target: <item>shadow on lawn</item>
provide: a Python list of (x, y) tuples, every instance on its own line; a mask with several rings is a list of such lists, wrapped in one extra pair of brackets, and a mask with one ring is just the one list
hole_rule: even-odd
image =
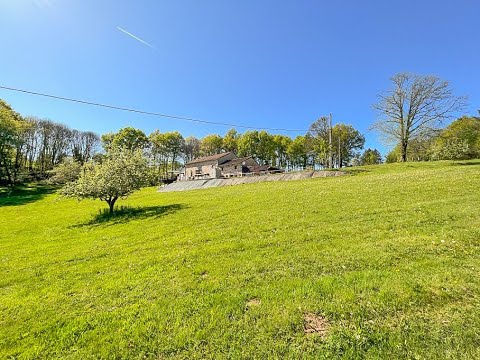
[(0, 207), (7, 206), (15, 206), (27, 204), (42, 199), (43, 197), (56, 191), (56, 187), (44, 185), (18, 185), (13, 190), (9, 188), (0, 188)]
[(480, 165), (480, 160), (472, 160), (470, 161), (455, 161), (450, 164), (453, 166), (467, 166)]
[(344, 168), (340, 170), (350, 175), (357, 175), (371, 172), (371, 170), (363, 169), (354, 169)]
[(175, 212), (185, 208), (185, 206), (180, 204), (169, 204), (171, 205), (142, 207), (133, 207), (123, 206), (115, 208), (114, 214), (110, 214), (108, 208), (103, 209), (89, 221), (71, 227), (77, 227), (101, 225), (113, 225), (122, 223), (126, 223), (133, 220), (152, 218), (158, 218)]

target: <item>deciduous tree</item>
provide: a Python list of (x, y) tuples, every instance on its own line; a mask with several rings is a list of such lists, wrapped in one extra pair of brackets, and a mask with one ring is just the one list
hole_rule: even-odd
[(223, 140), (221, 136), (216, 134), (212, 134), (204, 137), (201, 141), (200, 149), (201, 151), (202, 156), (208, 156), (217, 154), (222, 152), (223, 148)]
[(470, 117), (464, 116), (451, 123), (449, 126), (442, 131), (436, 140), (434, 146), (437, 152), (442, 148), (444, 148), (456, 143), (462, 143), (468, 145), (468, 152), (462, 155), (466, 158), (480, 158), (480, 117)]
[(238, 132), (234, 129), (230, 129), (225, 135), (223, 139), (223, 147), (225, 151), (237, 153), (238, 151), (238, 142), (239, 136)]
[(101, 137), (105, 150), (119, 149), (136, 150), (142, 150), (146, 148), (149, 142), (147, 137), (142, 130), (131, 127), (126, 127), (121, 129), (116, 133), (111, 133), (105, 134)]
[(336, 124), (332, 130), (333, 136), (333, 140), (332, 144), (334, 157), (337, 159), (337, 165), (340, 169), (344, 165), (349, 162), (354, 155), (354, 150), (359, 150), (363, 148), (365, 142), (365, 138), (359, 131), (355, 129), (350, 125), (340, 124)]
[(116, 201), (120, 198), (125, 198), (134, 191), (139, 189), (146, 183), (147, 173), (147, 164), (142, 152), (138, 150), (117, 149), (109, 151), (100, 163), (90, 162), (84, 165), (83, 169), (79, 178), (74, 182), (68, 183), (62, 190), (63, 195), (80, 199), (88, 198), (99, 199), (108, 203), (110, 212), (113, 213)]
[(360, 161), (362, 165), (368, 165), (381, 164), (382, 162), (382, 157), (380, 153), (377, 149), (371, 149), (369, 148), (365, 150), (361, 156)]
[(0, 180), (3, 174), (6, 178), (10, 186), (14, 186), (17, 176), (19, 163), (18, 160), (18, 149), (21, 145), (22, 139), (21, 135), (25, 124), (21, 116), (12, 109), (7, 103), (0, 99)]
[(391, 78), (392, 87), (384, 93), (379, 96), (379, 102), (372, 106), (379, 112), (380, 119), (371, 127), (380, 133), (386, 140), (399, 144), (402, 160), (407, 162), (407, 154), (410, 141), (436, 129), (447, 119), (463, 108), (466, 99), (454, 95), (449, 83), (434, 76), (423, 76), (407, 73), (398, 73)]
[(201, 144), (200, 140), (193, 136), (190, 136), (185, 139), (184, 146), (183, 150), (184, 162), (187, 163), (200, 156), (200, 144)]

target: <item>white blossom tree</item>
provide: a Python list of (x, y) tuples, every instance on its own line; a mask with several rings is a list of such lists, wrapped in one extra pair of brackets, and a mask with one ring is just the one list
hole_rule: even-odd
[(147, 163), (140, 150), (134, 151), (124, 150), (113, 150), (107, 153), (100, 163), (90, 162), (84, 165), (80, 177), (76, 181), (66, 184), (62, 192), (64, 196), (82, 199), (86, 198), (99, 199), (108, 203), (110, 212), (113, 213), (115, 202), (120, 198), (124, 198), (145, 185), (147, 176)]

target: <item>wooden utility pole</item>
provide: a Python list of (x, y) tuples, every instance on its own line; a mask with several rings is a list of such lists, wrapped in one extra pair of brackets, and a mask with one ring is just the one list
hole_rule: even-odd
[(329, 117), (329, 168), (333, 168), (333, 148), (332, 139), (333, 135), (332, 120), (332, 115), (330, 112)]
[(339, 134), (338, 141), (338, 168), (340, 169), (342, 166), (342, 162), (341, 145), (341, 138)]

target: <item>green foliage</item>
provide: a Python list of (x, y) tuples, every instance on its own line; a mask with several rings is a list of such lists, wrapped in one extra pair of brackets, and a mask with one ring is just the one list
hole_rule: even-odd
[(201, 143), (200, 140), (193, 136), (192, 136), (185, 138), (183, 153), (184, 158), (184, 162), (187, 163), (191, 161), (196, 158), (200, 157), (200, 147)]
[(243, 134), (238, 141), (238, 154), (241, 156), (252, 156), (256, 159), (258, 159), (259, 151), (259, 146), (260, 140), (258, 131), (252, 131), (248, 130)]
[(333, 139), (332, 143), (333, 147), (333, 153), (339, 167), (341, 167), (346, 164), (352, 159), (354, 155), (356, 150), (362, 149), (365, 143), (365, 138), (359, 131), (355, 129), (350, 125), (341, 124), (337, 124), (332, 128)]
[(150, 144), (149, 148), (149, 152), (151, 163), (157, 170), (157, 176), (167, 176), (169, 171), (169, 164), (171, 173), (174, 169), (178, 168), (178, 161), (185, 150), (185, 141), (182, 135), (178, 131), (162, 133), (156, 130), (150, 134), (148, 139)]
[(307, 146), (308, 144), (305, 136), (297, 136), (290, 144), (287, 150), (287, 152), (291, 164), (294, 169), (306, 168), (308, 159), (307, 152)]
[[(423, 137), (410, 140), (408, 147), (407, 156), (407, 161), (421, 161), (445, 159), (454, 160), (471, 159), (480, 157), (480, 118), (464, 116), (458, 119), (441, 131), (430, 133)], [(386, 162), (393, 162), (402, 161), (401, 146), (397, 145), (387, 156)]]
[(0, 99), (0, 182), (5, 179), (10, 186), (14, 186), (16, 182), (18, 173), (20, 166), (19, 159), (19, 149), (22, 144), (22, 134), (26, 124), (20, 115), (13, 110), (10, 105)]
[(275, 161), (272, 162), (272, 165), (277, 166), (283, 169), (287, 168), (288, 164), (288, 156), (287, 152), (289, 147), (293, 140), (289, 137), (284, 135), (273, 135), (273, 145), (275, 157)]
[(307, 137), (309, 144), (308, 146), (311, 153), (313, 153), (315, 157), (315, 163), (323, 167), (328, 167), (330, 151), (332, 151), (333, 155), (333, 145), (331, 148), (329, 143), (330, 135), (330, 129), (329, 118), (325, 117), (321, 117), (310, 125), (309, 131), (307, 133)]
[(101, 137), (105, 150), (125, 149), (130, 151), (137, 150), (141, 150), (145, 149), (148, 145), (148, 138), (142, 130), (136, 129), (132, 127), (123, 128), (116, 133), (111, 133), (105, 134)]
[(446, 160), (465, 160), (469, 158), (471, 153), (468, 141), (467, 140), (455, 139), (452, 140), (448, 139), (442, 142), (442, 144), (433, 155), (433, 158), (437, 159)]
[(315, 156), (319, 165), (324, 166), (328, 165), (328, 159), (330, 151), (338, 167), (341, 167), (352, 160), (357, 150), (362, 149), (365, 142), (365, 137), (357, 130), (350, 125), (342, 124), (336, 124), (332, 129), (332, 143), (330, 148), (330, 126), (328, 117), (322, 117), (312, 123), (307, 134), (307, 145), (308, 151), (312, 152)]
[(240, 136), (237, 131), (238, 130), (232, 129), (230, 129), (225, 135), (223, 139), (223, 149), (227, 152), (232, 152), (237, 153), (238, 151), (238, 140)]
[(480, 157), (480, 118), (476, 117), (468, 117), (464, 116), (456, 120), (443, 130), (433, 146), (436, 158), (445, 159), (450, 159), (456, 152), (456, 157), (460, 156), (461, 159), (471, 159)]
[(124, 149), (120, 150), (111, 150), (103, 159), (100, 164), (92, 162), (85, 164), (78, 179), (74, 182), (66, 184), (62, 191), (62, 195), (82, 199), (87, 198), (96, 199), (108, 202), (111, 214), (113, 211), (115, 202), (120, 198), (124, 198), (145, 185), (147, 177), (147, 166), (146, 161), (142, 154), (139, 150), (133, 151)]
[[(0, 359), (171, 359), (271, 359), (480, 359), (479, 336), (480, 262), (479, 161), (466, 161), (461, 163), (441, 162), (394, 164), (356, 168), (358, 175), (287, 182), (262, 183), (178, 193), (157, 193), (156, 188), (143, 189), (130, 196), (113, 216), (103, 213), (100, 202), (63, 199), (48, 193), (36, 196), (35, 191), (21, 193), (17, 205), (8, 197), (0, 196)], [(304, 317), (307, 312), (324, 316), (329, 326), (325, 336), (304, 333)]]
[(274, 137), (265, 131), (263, 130), (258, 133), (258, 156), (259, 162), (265, 164), (271, 164), (275, 156), (275, 148)]
[(386, 157), (385, 160), (386, 163), (393, 163), (400, 162), (401, 160), (401, 156), (399, 147), (396, 147), (396, 148), (389, 152)]
[(370, 165), (381, 164), (382, 162), (382, 157), (380, 152), (376, 149), (372, 149), (368, 148), (363, 153), (360, 159), (362, 165)]
[(202, 156), (208, 156), (217, 154), (222, 152), (223, 150), (223, 140), (221, 136), (216, 134), (212, 134), (205, 136), (201, 141), (200, 148), (200, 152)]
[(64, 184), (75, 181), (79, 178), (82, 168), (82, 164), (72, 158), (65, 159), (49, 173), (52, 175), (49, 177), (48, 182), (52, 184)]
[[(427, 161), (432, 159), (432, 155), (434, 151), (434, 145), (437, 137), (433, 135), (423, 138), (419, 138), (410, 140), (409, 142), (406, 159), (408, 161)], [(387, 156), (386, 163), (400, 162), (402, 161), (402, 153), (401, 146), (397, 145)]]

